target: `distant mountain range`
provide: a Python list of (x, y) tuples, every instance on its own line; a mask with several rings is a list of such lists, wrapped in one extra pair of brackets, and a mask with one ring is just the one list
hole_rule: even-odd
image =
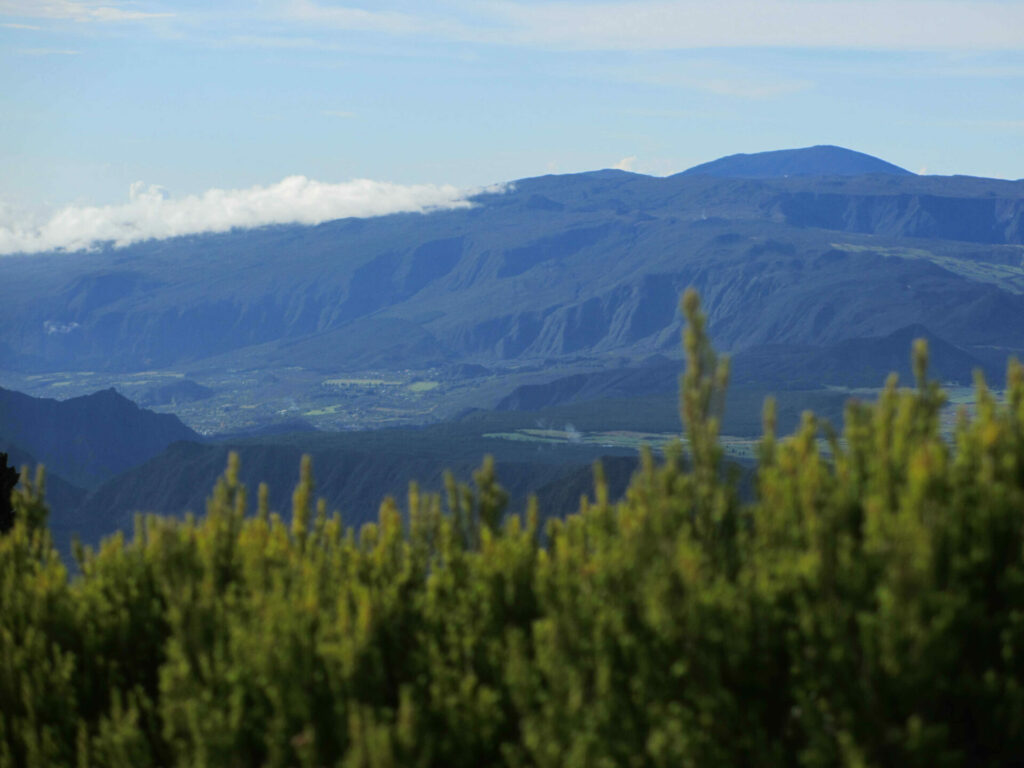
[(1024, 183), (974, 178), (917, 176), (866, 155), (831, 146), (730, 157), (664, 179), (612, 170), (519, 180), (505, 193), (480, 195), (471, 210), (340, 220), (317, 226), (283, 226), (149, 242), (124, 249), (0, 258), (0, 355), (7, 370), (135, 370), (200, 364), (252, 368), (288, 364), (334, 370), (561, 360), (583, 356), (677, 354), (679, 293), (690, 284), (701, 290), (717, 345), (732, 352), (768, 344), (821, 346), (847, 339), (887, 335), (914, 323), (960, 347), (1024, 348)]

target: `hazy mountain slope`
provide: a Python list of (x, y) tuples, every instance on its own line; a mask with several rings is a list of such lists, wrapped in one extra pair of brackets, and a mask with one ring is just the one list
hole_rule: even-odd
[(124, 249), (0, 259), (0, 342), (6, 368), (22, 370), (132, 370), (206, 365), (225, 368), (297, 365), (337, 370), (522, 360), (555, 361), (584, 356), (675, 354), (678, 337), (677, 295), (691, 283), (701, 290), (718, 347), (735, 351), (762, 344), (828, 345), (848, 338), (882, 336), (917, 322), (958, 346), (1024, 347), (1024, 182), (886, 174), (750, 179), (687, 175), (659, 178), (614, 171), (520, 180), (506, 193), (482, 195), (473, 209), (331, 222), (315, 227), (286, 226), (144, 243)]
[[(45, 475), (46, 483), (46, 498), (51, 507), (51, 528), (59, 529), (64, 522), (60, 511), (76, 509), (87, 494), (86, 490), (72, 484), (48, 467)], [(34, 455), (14, 444), (0, 439), (0, 451), (8, 454), (8, 464), (20, 471), (26, 466), (34, 473), (40, 462)], [(58, 511), (56, 515), (52, 513)]]
[[(585, 466), (567, 471), (555, 481), (541, 486), (536, 492), (539, 510), (543, 514), (549, 510), (558, 510), (560, 514), (577, 510), (582, 496), (593, 500), (595, 495), (593, 466)], [(638, 457), (607, 456), (600, 460), (610, 500), (620, 499), (624, 495), (634, 474), (639, 467)]]
[(176, 441), (198, 439), (198, 435), (172, 415), (155, 413), (142, 409), (112, 389), (63, 401), (36, 398), (0, 387), (0, 441), (18, 446), (54, 473), (83, 488), (90, 488), (127, 469), (143, 463)]
[(900, 175), (912, 175), (909, 171), (869, 155), (830, 145), (821, 145), (802, 149), (770, 151), (752, 154), (735, 154), (693, 167), (683, 172), (682, 175), (701, 175), (728, 178), (768, 178), (792, 176), (851, 176), (878, 173)]
[(858, 387), (880, 387), (890, 372), (898, 373), (901, 381), (908, 384), (914, 381), (910, 352), (914, 339), (923, 338), (929, 342), (929, 376), (942, 381), (968, 385), (972, 382), (975, 370), (980, 370), (990, 382), (1001, 383), (1005, 374), (1005, 359), (1000, 366), (988, 363), (943, 340), (921, 325), (912, 325), (882, 337), (848, 339), (826, 348), (772, 345), (745, 350), (737, 355), (733, 365), (733, 381), (739, 385), (750, 384), (781, 387), (818, 387), (824, 385), (842, 385)]
[[(341, 510), (346, 524), (358, 526), (376, 520), (379, 503), (390, 493), (403, 504), (410, 480), (417, 480), (424, 490), (442, 491), (444, 470), (450, 470), (461, 482), (469, 482), (485, 453), (496, 454), (500, 482), (510, 493), (513, 511), (522, 511), (527, 495), (545, 486), (556, 486), (562, 477), (587, 467), (603, 453), (616, 452), (605, 448), (568, 446), (556, 452), (545, 446), (525, 445), (506, 440), (482, 439), (477, 430), (443, 425), (423, 431), (382, 430), (378, 432), (304, 436), (214, 445), (183, 442), (175, 444), (145, 464), (120, 475), (92, 492), (76, 513), (70, 527), (91, 543), (119, 528), (130, 528), (136, 510), (179, 514), (187, 510), (199, 513), (205, 511), (205, 500), (226, 466), (228, 451), (238, 451), (241, 461), (241, 479), (251, 488), (251, 500), (260, 481), (269, 484), (271, 507), (289, 517), (292, 490), (297, 482), (301, 456), (308, 452), (313, 459), (317, 495), (328, 499), (329, 508)], [(561, 514), (569, 510), (544, 510), (548, 514)], [(618, 451), (619, 455), (635, 455), (634, 451)]]
[(662, 363), (638, 367), (629, 367), (591, 373), (583, 373), (560, 377), (546, 383), (521, 385), (499, 401), (495, 407), (500, 411), (538, 410), (568, 402), (629, 397), (678, 391), (681, 367), (678, 361), (666, 361)]
[[(765, 392), (766, 388), (811, 390), (831, 385), (863, 387), (881, 387), (891, 372), (896, 372), (904, 382), (912, 382), (911, 351), (914, 339), (925, 338), (930, 344), (930, 376), (945, 382), (971, 384), (975, 370), (981, 370), (990, 381), (1001, 382), (1005, 371), (1005, 360), (996, 365), (986, 362), (943, 340), (921, 325), (910, 325), (883, 337), (847, 339), (826, 347), (763, 344), (740, 351), (731, 362), (731, 381), (733, 386)], [(518, 386), (495, 405), (498, 411), (531, 411), (571, 402), (634, 397), (677, 392), (681, 367), (679, 361), (666, 360), (650, 364), (556, 377), (546, 382)]]
[[(46, 499), (49, 510), (48, 525), (57, 548), (66, 556), (70, 556), (72, 539), (77, 529), (77, 510), (88, 494), (86, 490), (70, 483), (48, 467), (45, 475)], [(28, 467), (33, 476), (40, 462), (32, 454), (17, 446), (0, 440), (0, 452), (9, 453), (9, 464), (19, 470)]]
[[(599, 397), (588, 399), (572, 396), (562, 399), (546, 398), (547, 405), (530, 407), (525, 401), (522, 408), (496, 412), (478, 412), (466, 415), (464, 421), (478, 425), (493, 424), (489, 429), (535, 428), (541, 425), (559, 428), (569, 425), (581, 430), (635, 430), (651, 432), (681, 432), (677, 386), (667, 383), (664, 390), (643, 395), (623, 395)], [(810, 410), (835, 423), (840, 423), (848, 394), (836, 391), (795, 389), (779, 386), (774, 391), (763, 386), (730, 386), (727, 394), (725, 411), (721, 428), (723, 434), (745, 437), (759, 437), (762, 433), (764, 400), (770, 394), (777, 400), (779, 432), (786, 433), (795, 430), (804, 411)], [(560, 380), (556, 380), (548, 392), (557, 392)]]

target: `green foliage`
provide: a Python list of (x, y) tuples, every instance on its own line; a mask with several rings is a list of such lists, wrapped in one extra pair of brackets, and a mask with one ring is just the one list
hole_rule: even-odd
[(916, 390), (899, 389), (893, 377), (877, 404), (849, 403), (842, 435), (831, 434), (828, 458), (817, 447), (822, 427), (809, 413), (794, 436), (776, 438), (772, 403), (766, 405), (755, 500), (743, 502), (722, 466), (717, 421), (728, 371), (711, 352), (696, 295), (685, 297), (689, 365), (680, 396), (690, 450), (672, 449), (659, 464), (648, 452), (623, 501), (612, 503), (597, 466), (594, 499), (582, 499), (580, 511), (538, 530), (538, 509), (510, 515), (490, 459), (476, 475), (474, 489), (448, 481), (444, 499), (411, 486), (404, 505), (385, 499), (376, 521), (356, 533), (315, 499), (311, 465), (304, 460), (289, 523), (269, 511), (263, 486), (253, 515), (233, 457), (200, 519), (138, 518), (133, 537), (114, 536), (97, 551), (78, 551), (79, 574), (71, 577), (55, 553), (45, 522), (41, 475), (14, 494), (15, 527), (0, 539), (0, 766), (430, 766), (1001, 765), (1024, 749), (1024, 368), (1010, 364), (1006, 402), (996, 402), (978, 378), (978, 415), (962, 413), (951, 440), (939, 433), (943, 393), (926, 377), (927, 349), (915, 346)]

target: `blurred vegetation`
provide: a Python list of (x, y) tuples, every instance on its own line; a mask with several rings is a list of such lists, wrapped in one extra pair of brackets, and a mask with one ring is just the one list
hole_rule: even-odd
[(593, 498), (582, 499), (579, 511), (538, 531), (538, 510), (509, 515), (490, 460), (485, 460), (472, 488), (449, 483), (443, 498), (411, 489), (402, 506), (385, 499), (376, 522), (354, 532), (316, 500), (310, 461), (304, 461), (289, 524), (268, 510), (266, 487), (260, 487), (253, 515), (233, 457), (200, 519), (139, 518), (132, 538), (117, 534), (95, 552), (78, 549), (75, 575), (58, 559), (47, 530), (43, 472), (14, 491), (15, 526), (0, 539), (0, 765), (159, 766), (886, 766), (1003, 765), (1024, 751), (1024, 369), (1011, 363), (1005, 403), (990, 396), (979, 376), (976, 415), (962, 414), (951, 442), (940, 435), (941, 390), (926, 378), (926, 348), (915, 346), (916, 390), (899, 389), (893, 377), (877, 403), (849, 403), (841, 435), (829, 431), (830, 457), (818, 450), (822, 426), (809, 414), (794, 435), (776, 438), (773, 405), (766, 405), (754, 501), (743, 502), (723, 465), (718, 433), (728, 368), (711, 351), (695, 293), (685, 296), (687, 370), (680, 395), (689, 448), (674, 447), (658, 462), (647, 452), (623, 501), (611, 503), (598, 466)]

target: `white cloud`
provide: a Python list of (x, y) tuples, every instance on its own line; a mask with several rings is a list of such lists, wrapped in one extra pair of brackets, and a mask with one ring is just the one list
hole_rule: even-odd
[(121, 22), (173, 17), (174, 14), (162, 12), (150, 12), (127, 9), (115, 0), (106, 2), (97, 2), (93, 0), (0, 0), (0, 15), (6, 15), (30, 18), (41, 18), (82, 22)]
[(65, 323), (49, 320), (43, 322), (44, 333), (51, 335), (57, 334), (64, 335), (69, 333), (80, 327), (78, 322)]
[(891, 50), (984, 49), (1018, 50), (1024, 22), (1024, 3), (995, 0), (761, 0), (615, 0), (583, 3), (560, 0), (541, 3), (518, 0), (480, 0), (467, 7), (472, 13), (461, 16), (365, 9), (308, 0), (291, 0), (286, 14), (293, 20), (348, 30), (471, 42), (522, 45), (585, 50), (661, 50), (720, 47), (836, 47)]
[(404, 212), (424, 212), (471, 207), (470, 196), (484, 192), (502, 192), (505, 186), (463, 191), (448, 185), (402, 185), (363, 179), (334, 184), (315, 181), (302, 176), (291, 176), (275, 184), (238, 190), (211, 189), (202, 194), (173, 199), (163, 188), (136, 183), (131, 186), (129, 203), (109, 206), (70, 206), (58, 211), (45, 221), (35, 223), (0, 204), (0, 254), (87, 249), (108, 241), (120, 246), (150, 239), (288, 223), (315, 224), (338, 218), (376, 216)]
[(42, 28), (34, 25), (30, 25), (17, 23), (4, 23), (0, 25), (0, 26), (13, 29), (34, 30), (38, 31)]
[(636, 156), (629, 156), (623, 158), (613, 165), (614, 169), (629, 171), (633, 171), (637, 158)]

